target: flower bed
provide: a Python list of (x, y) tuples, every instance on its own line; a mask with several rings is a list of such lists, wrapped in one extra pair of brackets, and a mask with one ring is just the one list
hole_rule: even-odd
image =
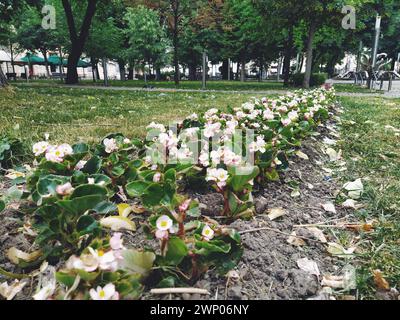
[[(105, 300), (138, 298), (146, 287), (174, 287), (192, 285), (210, 268), (214, 268), (221, 274), (225, 274), (237, 264), (243, 252), (239, 234), (225, 225), (221, 225), (211, 217), (202, 216), (198, 201), (187, 196), (183, 191), (186, 187), (209, 185), (224, 198), (224, 210), (215, 214), (226, 217), (226, 223), (239, 218), (245, 219), (254, 215), (252, 192), (254, 182), (262, 185), (279, 178), (279, 171), (288, 167), (288, 158), (300, 145), (302, 139), (313, 131), (315, 127), (329, 117), (329, 109), (335, 102), (334, 90), (321, 88), (311, 91), (300, 91), (272, 100), (256, 100), (225, 113), (213, 108), (201, 115), (193, 114), (180, 123), (168, 128), (161, 124), (149, 124), (147, 140), (130, 140), (119, 134), (112, 134), (104, 138), (99, 145), (92, 148), (85, 144), (52, 146), (46, 141), (35, 144), (33, 148), (36, 158), (33, 171), (28, 167), (12, 173), (15, 184), (25, 186), (21, 197), (35, 203), (27, 212), (32, 221), (38, 250), (30, 254), (12, 248), (8, 253), (9, 258), (21, 267), (32, 268), (46, 261), (54, 264), (61, 261), (62, 265), (55, 273), (58, 284), (52, 280), (37, 293), (36, 299), (54, 298), (95, 299)], [(135, 231), (137, 226), (132, 218), (136, 215), (147, 216), (146, 222), (141, 225), (147, 237), (159, 239), (159, 248), (130, 249), (124, 246), (121, 230)], [(113, 230), (111, 238), (107, 229)]]

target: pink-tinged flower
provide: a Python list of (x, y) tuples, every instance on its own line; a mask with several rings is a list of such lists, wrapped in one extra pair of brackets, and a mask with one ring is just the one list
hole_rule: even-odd
[(72, 270), (76, 269), (79, 270), (83, 270), (87, 272), (92, 272), (98, 269), (99, 263), (97, 258), (91, 254), (82, 254), (80, 258), (74, 255), (69, 258), (66, 263), (66, 268)]
[(73, 150), (71, 146), (70, 145), (65, 143), (65, 144), (60, 145), (57, 149), (58, 149), (65, 155), (63, 156), (68, 155), (69, 155), (73, 154)]
[(283, 126), (287, 126), (291, 124), (291, 120), (288, 118), (283, 118), (281, 121), (281, 122)]
[(169, 233), (168, 231), (161, 230), (157, 229), (159, 230), (156, 230), (155, 235), (157, 239), (164, 240), (168, 239)]
[(304, 118), (307, 120), (311, 119), (311, 114), (307, 112), (307, 113), (304, 114)]
[(48, 148), (48, 149), (45, 156), (47, 161), (60, 163), (61, 162), (63, 161), (64, 154), (62, 150), (54, 146), (52, 146)]
[(73, 192), (74, 188), (72, 187), (71, 183), (68, 182), (62, 185), (58, 185), (56, 188), (56, 190), (57, 194), (62, 196), (69, 195)]
[(76, 164), (75, 169), (75, 170), (79, 170), (83, 169), (87, 162), (88, 161), (82, 160), (81, 160)]
[(114, 284), (110, 283), (103, 287), (103, 288), (99, 286), (96, 288), (96, 290), (92, 288), (89, 292), (90, 296), (92, 300), (119, 300), (119, 294), (116, 290)]
[(179, 209), (182, 213), (183, 212), (187, 211), (191, 202), (191, 199), (189, 199), (185, 200), (179, 207)]
[(105, 140), (104, 138), (103, 145), (104, 143), (106, 153), (111, 153), (118, 150), (118, 148), (116, 140), (113, 138), (110, 139), (106, 138)]
[(49, 146), (49, 143), (45, 141), (42, 141), (34, 144), (32, 149), (35, 156), (38, 156), (46, 152)]
[(204, 137), (209, 138), (213, 137), (216, 134), (220, 132), (221, 124), (222, 123), (218, 122), (216, 123), (209, 123), (205, 124), (204, 135)]
[(104, 251), (100, 249), (101, 250), (94, 250), (93, 248), (89, 247), (88, 248), (88, 249), (92, 256), (98, 261), (99, 269), (104, 270), (108, 270), (115, 271), (117, 268), (117, 262), (115, 258), (114, 253), (112, 250), (107, 252)]
[(207, 225), (205, 226), (204, 227), (202, 231), (202, 235), (204, 239), (204, 240), (208, 241), (212, 239), (214, 237), (214, 233), (215, 233), (213, 229)]
[(210, 165), (209, 159), (209, 155), (207, 151), (202, 151), (199, 157), (199, 162), (202, 166), (207, 167)]
[(160, 182), (161, 178), (161, 174), (162, 173), (156, 172), (153, 177), (153, 182), (157, 183)]
[(111, 237), (109, 242), (112, 249), (115, 250), (120, 250), (124, 249), (122, 235), (121, 233), (114, 233), (112, 237)]
[(292, 121), (297, 119), (298, 117), (298, 112), (296, 111), (290, 111), (288, 114), (288, 118)]

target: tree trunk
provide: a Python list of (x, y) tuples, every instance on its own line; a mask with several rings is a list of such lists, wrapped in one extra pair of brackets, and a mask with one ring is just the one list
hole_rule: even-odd
[(284, 70), (284, 86), (288, 86), (289, 85), (290, 71), (290, 62), (292, 57), (293, 47), (293, 26), (290, 26), (288, 32), (288, 39), (286, 44), (284, 60), (283, 68)]
[(222, 69), (222, 73), (221, 71), (222, 76), (222, 80), (228, 80), (229, 65), (228, 61), (229, 63), (228, 59), (224, 59), (226, 60), (223, 60)]
[(135, 68), (130, 65), (128, 68), (128, 77), (127, 75), (128, 80), (133, 80), (134, 69)]
[(16, 75), (14, 61), (14, 55), (13, 46), (11, 42), (10, 43), (10, 54), (11, 62), (12, 70), (14, 75), (14, 79), (16, 82)]
[(71, 44), (71, 48), (68, 59), (68, 67), (66, 83), (69, 84), (78, 84), (78, 77), (77, 66), (90, 30), (91, 22), (96, 10), (96, 5), (98, 0), (88, 0), (86, 11), (79, 34), (77, 32), (71, 6), (69, 0), (62, 0), (63, 7), (66, 15), (70, 38)]
[(196, 80), (196, 75), (197, 67), (195, 63), (189, 63), (189, 80), (194, 81)]
[(155, 69), (156, 77), (156, 81), (160, 81), (161, 79), (161, 71), (160, 67), (156, 67)]
[(174, 79), (175, 85), (179, 85), (180, 80), (179, 67), (179, 60), (178, 56), (179, 44), (178, 34), (179, 14), (178, 16), (179, 10), (179, 1), (175, 1), (174, 13), (173, 32), (173, 47), (174, 51), (173, 54), (174, 68), (175, 72), (174, 75)]
[(311, 24), (309, 30), (308, 38), (307, 43), (307, 50), (306, 57), (307, 55), (306, 67), (305, 76), (304, 74), (303, 88), (307, 88), (306, 89), (310, 88), (310, 82), (312, 69), (313, 51), (313, 43), (316, 30), (316, 26), (315, 22), (311, 22)]
[(50, 78), (49, 64), (48, 62), (47, 51), (48, 50), (45, 49), (41, 50), (41, 51), (45, 61), (45, 66), (46, 70), (47, 78)]
[(245, 81), (245, 69), (246, 63), (244, 57), (241, 62), (241, 68), (240, 81), (243, 82)]
[(0, 66), (0, 87), (5, 87), (8, 83), (8, 82), (5, 76), (1, 67), (1, 64)]
[(118, 62), (120, 74), (120, 79), (121, 81), (125, 81), (126, 80), (125, 71), (125, 62), (123, 60), (119, 60)]

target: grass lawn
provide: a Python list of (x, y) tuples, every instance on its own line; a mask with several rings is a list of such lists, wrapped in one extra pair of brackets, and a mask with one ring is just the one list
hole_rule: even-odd
[(362, 87), (349, 82), (348, 84), (342, 83), (334, 84), (334, 86), (337, 92), (359, 93), (377, 93), (384, 94), (384, 91), (382, 90), (371, 90), (366, 87)]
[(97, 142), (104, 136), (111, 132), (121, 132), (130, 137), (144, 135), (146, 126), (152, 121), (166, 123), (183, 118), (194, 112), (201, 112), (213, 107), (217, 107), (223, 109), (229, 106), (235, 107), (250, 99), (254, 95), (248, 94), (200, 93), (188, 93), (184, 92), (170, 93), (123, 91), (108, 91), (88, 89), (78, 89), (22, 86), (0, 93), (0, 130), (1, 134), (11, 135), (19, 138), (27, 144), (43, 139), (45, 133), (49, 133), (52, 142), (63, 142), (74, 143), (78, 141)]
[[(245, 91), (257, 91), (280, 90), (288, 90), (283, 86), (283, 82), (272, 81), (265, 81), (261, 82), (255, 81), (248, 81), (244, 82), (236, 81), (221, 81), (207, 81), (207, 90)], [(200, 90), (202, 89), (202, 81), (191, 81), (185, 80), (180, 82), (180, 86), (176, 86), (173, 81), (148, 81), (148, 85), (152, 86), (156, 89), (177, 89)], [(110, 80), (109, 83), (110, 86), (120, 87), (141, 88), (145, 87), (145, 82), (142, 80), (129, 80), (125, 81), (115, 80)], [(102, 86), (104, 81), (98, 81), (95, 83), (90, 80), (82, 80), (79, 85), (98, 86)], [(41, 84), (61, 84), (61, 82), (56, 80), (34, 80), (30, 83)], [(18, 83), (23, 83), (25, 82), (19, 79)]]
[(400, 148), (400, 100), (389, 100), (381, 98), (341, 98), (345, 111), (343, 115), (344, 125), (342, 132), (343, 143), (342, 148), (348, 164), (348, 171), (345, 177), (346, 181), (362, 178), (364, 183), (365, 193), (363, 197), (367, 206), (356, 212), (360, 219), (370, 220), (375, 219), (379, 222), (372, 232), (361, 234), (360, 244), (366, 253), (359, 255), (357, 263), (361, 266), (358, 269), (360, 294), (367, 298), (374, 298), (371, 294), (375, 291), (372, 270), (380, 269), (391, 287), (399, 288), (400, 282)]

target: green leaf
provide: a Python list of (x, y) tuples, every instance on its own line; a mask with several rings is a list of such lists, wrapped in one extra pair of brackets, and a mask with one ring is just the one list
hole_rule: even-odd
[(80, 143), (76, 144), (72, 146), (73, 152), (74, 154), (87, 153), (89, 150), (89, 146), (87, 144), (83, 143)]
[(112, 175), (116, 177), (119, 177), (124, 174), (125, 170), (124, 166), (122, 165), (118, 165), (114, 167), (113, 167), (112, 171)]
[(89, 234), (93, 233), (95, 231), (99, 228), (99, 224), (98, 223), (92, 216), (86, 215), (81, 217), (80, 218), (77, 223), (77, 231), (81, 234), (79, 235)]
[(251, 167), (235, 168), (230, 168), (229, 171), (232, 176), (232, 177), (229, 182), (232, 187), (232, 189), (236, 192), (242, 191), (250, 181), (256, 177), (259, 173), (259, 168), (255, 166)]
[(81, 185), (76, 188), (72, 194), (70, 198), (71, 199), (73, 199), (91, 195), (97, 195), (102, 196), (105, 198), (107, 194), (107, 190), (105, 188), (98, 185), (87, 184), (85, 185)]
[(145, 192), (142, 197), (143, 205), (149, 207), (159, 205), (164, 196), (165, 195), (164, 190), (161, 185), (154, 183), (153, 182), (145, 191)]
[(134, 197), (141, 197), (146, 189), (149, 185), (149, 183), (148, 182), (140, 181), (134, 181), (132, 182), (127, 184), (126, 186), (126, 190), (129, 196)]
[(61, 200), (56, 202), (57, 205), (62, 208), (66, 210), (70, 213), (74, 215), (81, 214), (85, 213), (88, 210), (94, 210), (98, 204), (104, 200), (104, 197), (101, 195), (91, 195), (82, 197), (78, 198), (74, 198), (73, 200)]
[(92, 158), (88, 160), (84, 167), (82, 168), (82, 172), (89, 174), (94, 174), (99, 172), (101, 168), (102, 162), (102, 160), (97, 156), (93, 156)]
[(206, 255), (212, 252), (223, 253), (229, 253), (231, 246), (230, 244), (225, 242), (221, 240), (211, 240), (209, 241), (196, 241), (195, 246), (198, 249), (204, 249), (207, 251), (201, 251), (198, 253), (202, 253)]
[(76, 276), (66, 273), (60, 272), (56, 272), (55, 276), (57, 281), (69, 288), (70, 287), (74, 284)]
[(177, 237), (171, 237), (168, 242), (168, 245), (166, 254), (165, 259), (169, 264), (174, 265), (179, 265), (182, 261), (188, 254), (188, 249), (184, 241), (181, 239)]
[(123, 258), (122, 267), (125, 270), (131, 273), (136, 273), (142, 275), (140, 276), (145, 276), (149, 273), (153, 266), (156, 257), (153, 252), (144, 252), (133, 249), (128, 250), (124, 250), (122, 253)]
[(0, 200), (0, 212), (1, 212), (5, 209), (6, 205), (4, 201), (2, 200)]

